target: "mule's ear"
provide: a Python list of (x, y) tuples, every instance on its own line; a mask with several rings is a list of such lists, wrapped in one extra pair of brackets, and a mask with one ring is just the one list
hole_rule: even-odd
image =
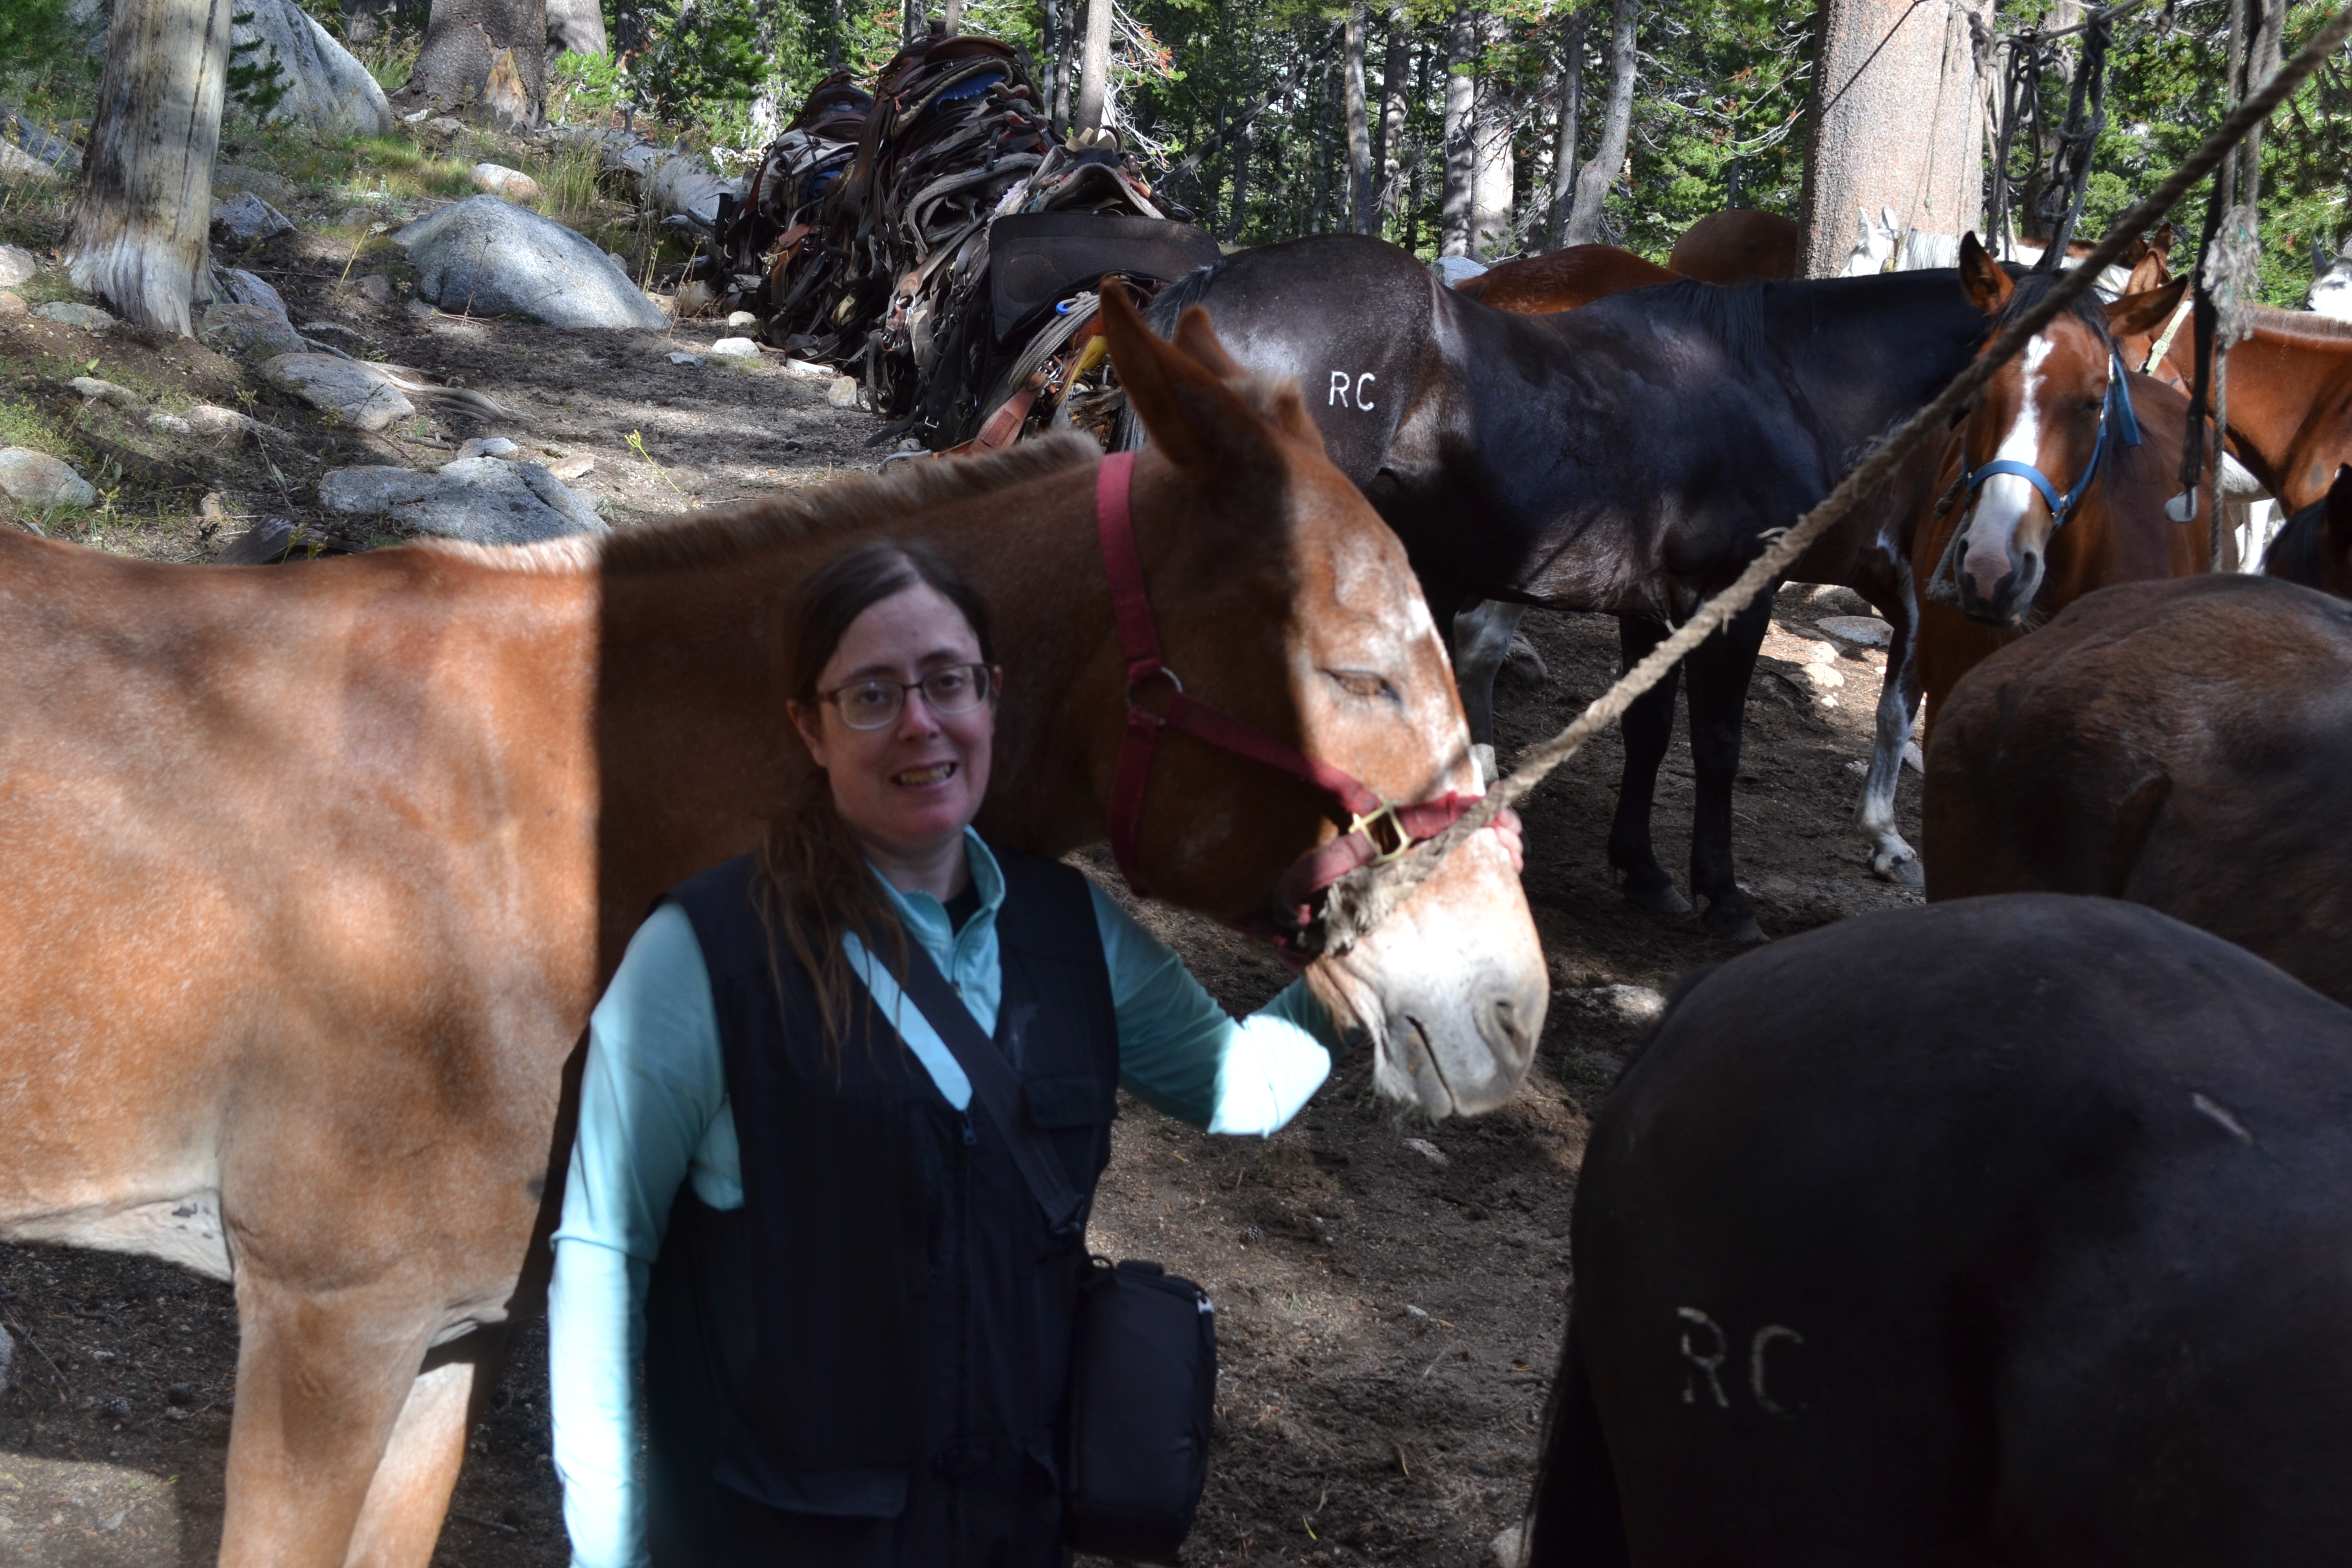
[(1237, 460), (1244, 468), (1269, 446), (1265, 422), (1213, 370), (1179, 347), (1162, 341), (1145, 324), (1116, 277), (1106, 276), (1099, 284), (1100, 318), (1121, 388), (1152, 441), (1170, 459), (1205, 481), (1219, 483), (1233, 476)]
[(2161, 261), (2168, 266), (2169, 252), (2178, 239), (2172, 221), (2167, 220), (2147, 241), (2149, 250)]
[(1242, 380), (1247, 373), (1230, 354), (1215, 336), (1205, 307), (1196, 304), (1187, 308), (1181, 316), (1173, 342), (1179, 349), (1188, 353), (1215, 374), (1227, 381)]
[(2005, 271), (1993, 260), (1971, 230), (1962, 236), (1958, 264), (1962, 286), (1969, 300), (1988, 318), (1998, 317), (2007, 306), (2014, 287)]
[(2110, 334), (2119, 338), (2147, 334), (2158, 331), (2177, 307), (2190, 280), (2185, 275), (2162, 287), (2122, 297), (2104, 307)]

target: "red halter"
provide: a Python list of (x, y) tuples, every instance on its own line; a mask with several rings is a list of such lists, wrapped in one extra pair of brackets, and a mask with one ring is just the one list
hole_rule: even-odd
[[(1286, 744), (1189, 696), (1176, 674), (1162, 660), (1134, 539), (1129, 500), (1135, 454), (1122, 451), (1105, 458), (1098, 471), (1097, 500), (1099, 540), (1128, 667), (1128, 720), (1115, 773), (1110, 807), (1110, 841), (1115, 858), (1131, 890), (1146, 896), (1138, 868), (1139, 839), (1152, 758), (1161, 730), (1173, 726), (1199, 741), (1301, 780), (1330, 798), (1329, 814), (1344, 832), (1287, 868), (1276, 883), (1273, 917), (1240, 928), (1273, 940), (1286, 960), (1302, 963), (1311, 955), (1300, 940), (1314, 923), (1313, 896), (1354, 870), (1394, 858), (1421, 840), (1440, 833), (1472, 807), (1475, 799), (1451, 792), (1434, 802), (1392, 806), (1349, 773)], [(1170, 689), (1164, 707), (1155, 712), (1138, 700), (1141, 689), (1156, 680)]]

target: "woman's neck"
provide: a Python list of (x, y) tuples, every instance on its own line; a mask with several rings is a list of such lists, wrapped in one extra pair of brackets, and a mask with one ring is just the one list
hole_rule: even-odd
[(965, 834), (960, 831), (938, 847), (911, 851), (897, 846), (885, 846), (860, 839), (860, 848), (871, 865), (890, 887), (901, 893), (927, 892), (943, 904), (962, 892), (971, 880)]

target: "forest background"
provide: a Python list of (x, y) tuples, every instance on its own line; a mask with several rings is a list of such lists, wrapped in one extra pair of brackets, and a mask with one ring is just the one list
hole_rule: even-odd
[[(1378, 233), (1424, 256), (1467, 254), (1487, 261), (1595, 237), (1663, 261), (1679, 232), (1709, 212), (1746, 205), (1799, 216), (1815, 57), (1829, 1), (1727, 0), (1662, 5), (1626, 0), (1381, 0), (1349, 7), (1302, 0), (1116, 0), (1107, 121), (1140, 152), (1157, 189), (1231, 246), (1350, 228)], [(622, 118), (709, 148), (724, 173), (746, 166), (827, 70), (845, 66), (869, 83), (911, 26), (924, 24), (916, 0), (602, 0), (609, 55), (562, 54), (548, 74), (550, 118)], [(2116, 16), (2105, 108), (2080, 233), (2092, 237), (2206, 135), (2225, 112), (2230, 0), (2173, 0), (2126, 7)], [(2299, 305), (2319, 259), (2347, 238), (2346, 181), (2352, 165), (2352, 60), (2335, 58), (2288, 102), (2263, 144), (2263, 299)], [(101, 60), (80, 45), (95, 0), (7, 0), (0, 17), (0, 84), (35, 117), (69, 122), (86, 111)], [(1020, 45), (1066, 124), (1087, 0), (961, 0), (960, 26)], [(392, 89), (404, 83), (427, 22), (428, 0), (299, 0)], [(2081, 18), (2079, 0), (2000, 0), (1990, 10), (1991, 35), (2059, 30)], [(2046, 123), (2060, 123), (2075, 43), (2040, 83)], [(2026, 187), (2054, 148), (2018, 136), (2008, 173)], [(2298, 3), (2288, 9), (2288, 51), (2326, 7)], [(2172, 216), (2193, 240), (2207, 200), (2200, 187)], [(1576, 176), (1592, 190), (1571, 234)]]

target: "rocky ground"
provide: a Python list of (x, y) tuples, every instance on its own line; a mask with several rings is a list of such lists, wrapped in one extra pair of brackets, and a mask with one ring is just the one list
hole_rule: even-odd
[[(1556, 987), (1538, 1063), (1519, 1095), (1491, 1116), (1433, 1127), (1403, 1121), (1370, 1094), (1368, 1062), (1349, 1059), (1297, 1123), (1270, 1141), (1213, 1140), (1134, 1103), (1125, 1107), (1097, 1212), (1097, 1247), (1156, 1259), (1206, 1286), (1219, 1305), (1223, 1369), (1212, 1486), (1187, 1562), (1233, 1564), (1300, 1561), (1475, 1564), (1520, 1510), (1568, 1296), (1568, 1220), (1586, 1127), (1676, 973), (1731, 953), (1687, 922), (1663, 926), (1629, 911), (1607, 881), (1602, 855), (1619, 756), (1606, 736), (1528, 803), (1527, 885)], [(0, 500), (0, 524), (162, 562), (209, 562), (267, 519), (283, 520), (297, 552), (388, 543), (403, 531), (322, 508), (320, 478), (354, 464), (431, 470), (469, 441), (498, 437), (564, 479), (611, 528), (806, 484), (877, 462), (876, 421), (775, 357), (694, 363), (727, 328), (691, 321), (658, 332), (590, 333), (412, 308), (414, 275), (379, 231), (464, 191), (457, 174), (483, 146), (423, 147), (395, 188), (242, 147), (229, 179), (283, 208), (297, 226), (232, 258), (277, 289), (302, 334), (500, 405), (504, 416), (444, 398), (381, 430), (359, 430), (278, 389), (223, 346), (0, 313), (0, 442), (69, 462), (95, 492), (85, 507)], [(131, 1565), (210, 1563), (216, 1548), (237, 1336), (228, 1289), (142, 1259), (0, 1247), (0, 1320), (15, 1347), (0, 1392), (0, 1563)], [(1837, 605), (1789, 590), (1753, 691), (1735, 816), (1742, 873), (1773, 936), (1916, 899), (1873, 879), (1846, 829), (1882, 663), (1823, 638), (1814, 623)], [(495, 1568), (564, 1562), (558, 1493), (548, 1460), (543, 1335), (532, 1329), (478, 1431), (436, 1562)], [(1614, 624), (1593, 616), (1537, 615), (1527, 626), (1549, 677), (1504, 685), (1503, 756), (1560, 726), (1616, 674)], [(1144, 912), (1228, 1005), (1255, 1006), (1284, 981), (1277, 964), (1223, 929), (1157, 908)], [(33, 252), (38, 269), (15, 291), (30, 306), (77, 303), (55, 266), (56, 207), (0, 205), (0, 239)], [(1661, 858), (1685, 858), (1690, 773), (1679, 743), (1660, 786)], [(1906, 776), (1906, 827), (1916, 837), (1916, 777)], [(121, 389), (86, 398), (77, 376)], [(245, 416), (205, 426), (199, 407)], [(524, 164), (530, 148), (489, 148)]]

